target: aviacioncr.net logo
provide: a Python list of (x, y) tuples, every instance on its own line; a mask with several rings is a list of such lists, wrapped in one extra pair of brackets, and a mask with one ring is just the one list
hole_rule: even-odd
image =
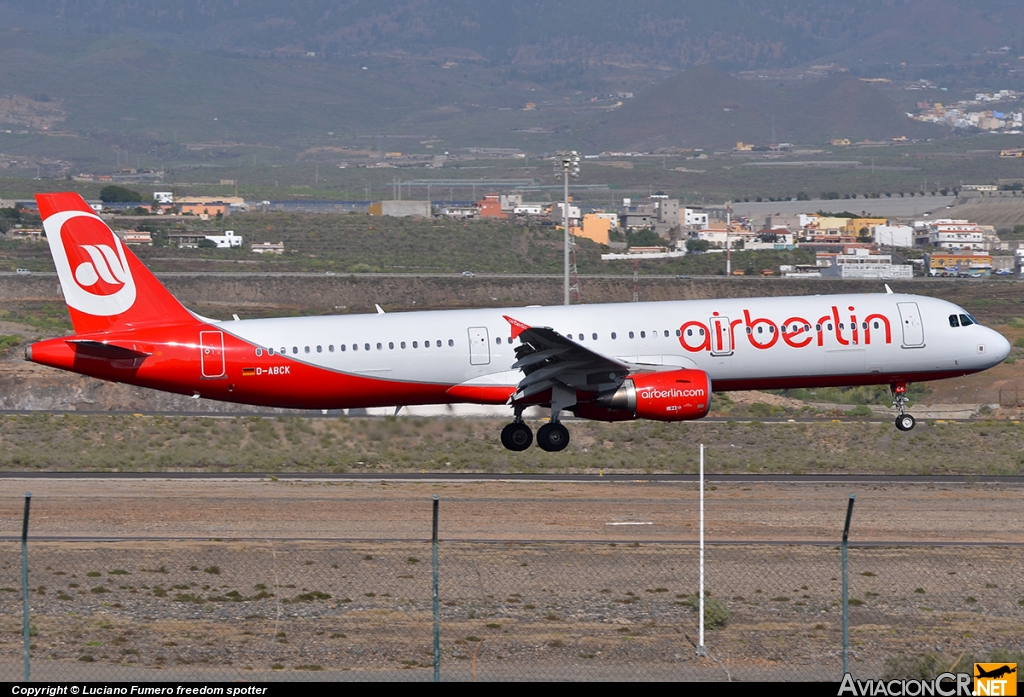
[(64, 211), (51, 216), (44, 221), (45, 230), (67, 303), (79, 311), (98, 316), (109, 316), (122, 313), (133, 305), (136, 295), (136, 288), (122, 243), (104, 222), (94, 214), (81, 211)]

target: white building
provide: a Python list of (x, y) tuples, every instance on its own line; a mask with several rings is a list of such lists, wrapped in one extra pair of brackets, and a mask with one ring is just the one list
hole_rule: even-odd
[(229, 230), (222, 235), (207, 235), (204, 239), (214, 242), (219, 249), (223, 249), (241, 247), (243, 240), (242, 236), (236, 235), (233, 231)]
[(708, 227), (708, 214), (704, 212), (702, 208), (696, 207), (686, 207), (681, 210), (680, 215), (682, 225), (688, 228), (704, 230)]
[(968, 250), (988, 250), (989, 246), (984, 239), (984, 231), (979, 227), (973, 224), (947, 223), (932, 224), (929, 233), (929, 244), (939, 248), (953, 251)]
[(892, 247), (909, 248), (914, 246), (914, 230), (911, 226), (905, 225), (878, 225), (873, 228), (875, 244)]
[(913, 265), (894, 265), (890, 255), (870, 255), (865, 249), (857, 249), (855, 254), (849, 255), (836, 255), (833, 265), (821, 269), (822, 278), (865, 279), (908, 279), (913, 277)]
[(173, 192), (161, 191), (155, 191), (153, 194), (153, 198), (156, 203), (161, 204), (174, 204), (174, 197)]

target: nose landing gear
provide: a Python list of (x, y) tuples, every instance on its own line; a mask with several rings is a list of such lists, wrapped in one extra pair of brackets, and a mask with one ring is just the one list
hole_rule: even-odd
[(896, 417), (895, 424), (897, 429), (903, 431), (909, 431), (913, 429), (916, 424), (915, 418), (905, 412), (907, 398), (906, 393), (907, 387), (906, 383), (893, 383), (891, 387), (893, 398), (893, 404), (897, 409), (900, 414)]

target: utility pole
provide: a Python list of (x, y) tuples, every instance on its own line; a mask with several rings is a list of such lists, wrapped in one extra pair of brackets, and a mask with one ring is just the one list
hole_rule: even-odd
[(731, 243), (730, 239), (731, 227), (731, 200), (727, 205), (727, 217), (726, 240), (726, 256), (727, 260), (726, 275), (731, 277)]
[(569, 190), (569, 178), (578, 178), (580, 170), (579, 166), (580, 158), (578, 151), (558, 151), (556, 155), (556, 176), (561, 174), (564, 184), (564, 191), (562, 216), (564, 229), (564, 305), (570, 305), (570, 243)]

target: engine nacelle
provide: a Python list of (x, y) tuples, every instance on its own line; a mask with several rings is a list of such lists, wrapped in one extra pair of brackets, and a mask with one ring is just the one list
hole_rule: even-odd
[(710, 408), (711, 380), (705, 372), (691, 368), (672, 371), (637, 374), (626, 379), (616, 391), (598, 395), (592, 402), (577, 405), (576, 415), (583, 418), (612, 421), (638, 418), (663, 421), (681, 421), (699, 419), (707, 415)]

